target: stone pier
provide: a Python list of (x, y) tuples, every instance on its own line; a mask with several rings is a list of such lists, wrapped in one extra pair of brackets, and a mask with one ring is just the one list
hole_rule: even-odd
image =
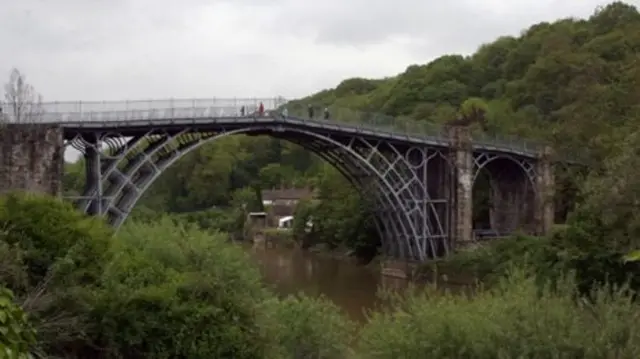
[(553, 154), (553, 150), (549, 147), (545, 147), (539, 155), (536, 165), (536, 191), (534, 215), (536, 227), (536, 234), (541, 235), (548, 234), (551, 230), (554, 223), (554, 219), (555, 211), (554, 207), (555, 181), (553, 166), (551, 162), (551, 158)]
[(450, 130), (451, 152), (450, 162), (453, 166), (450, 186), (452, 187), (452, 191), (453, 197), (450, 202), (451, 220), (450, 227), (451, 248), (468, 245), (473, 239), (473, 198), (472, 193), (473, 189), (474, 167), (471, 134), (469, 128), (463, 127), (452, 127)]
[(0, 124), (0, 194), (16, 190), (49, 194), (57, 196), (61, 194), (62, 180), (64, 172), (64, 151), (63, 132), (60, 127), (42, 124)]

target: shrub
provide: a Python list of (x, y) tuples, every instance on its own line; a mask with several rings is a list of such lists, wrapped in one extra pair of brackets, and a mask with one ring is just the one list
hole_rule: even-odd
[(56, 273), (54, 280), (59, 283), (64, 282), (68, 285), (82, 283), (94, 283), (101, 271), (101, 267), (104, 262), (101, 258), (107, 250), (112, 233), (110, 229), (96, 218), (87, 217), (75, 210), (71, 205), (53, 197), (33, 194), (14, 193), (0, 198), (0, 227), (4, 230), (2, 239), (9, 247), (18, 248), (23, 252), (21, 260), (26, 269), (28, 276), (27, 285), (31, 287), (40, 284), (55, 266)]
[(24, 359), (31, 358), (30, 351), (35, 342), (35, 332), (28, 321), (26, 315), (21, 308), (13, 302), (14, 298), (13, 293), (4, 287), (0, 287), (0, 357), (10, 359)]
[(14, 292), (22, 304), (24, 310), (30, 314), (33, 324), (38, 334), (38, 348), (42, 352), (62, 351), (82, 340), (86, 316), (86, 298), (99, 278), (106, 260), (105, 255), (113, 232), (97, 219), (86, 217), (74, 210), (72, 206), (53, 197), (32, 194), (14, 193), (0, 198), (0, 261), (0, 280)]
[(624, 290), (612, 291), (608, 288), (596, 290), (593, 294), (594, 301), (588, 302), (576, 298), (572, 281), (564, 280), (560, 291), (541, 290), (532, 277), (517, 272), (511, 274), (492, 289), (480, 291), (472, 296), (435, 293), (431, 291), (414, 294), (396, 302), (395, 311), (373, 313), (369, 324), (363, 328), (358, 346), (359, 352), (363, 358), (492, 358), (637, 358), (640, 352), (640, 315), (637, 307)]
[(266, 240), (271, 242), (275, 244), (276, 246), (286, 248), (294, 248), (297, 244), (297, 243), (293, 236), (293, 232), (291, 229), (279, 228), (265, 228), (263, 231)]
[(272, 300), (266, 305), (272, 317), (272, 325), (267, 327), (272, 329), (280, 351), (279, 359), (295, 359), (299, 358), (320, 359), (344, 359), (348, 351), (354, 325), (340, 311), (334, 304), (323, 298), (314, 298), (301, 296), (290, 296), (281, 300)]
[(499, 280), (514, 266), (528, 270), (545, 280), (556, 278), (561, 272), (556, 245), (550, 237), (537, 237), (519, 235), (508, 238), (485, 243), (481, 246), (459, 252), (448, 258), (424, 264), (420, 271), (426, 271), (436, 266), (439, 272), (448, 273), (469, 273), (475, 275), (477, 279), (485, 283), (489, 283)]
[(102, 281), (104, 290), (95, 304), (93, 319), (96, 324), (92, 335), (101, 347), (108, 349), (108, 357), (147, 358), (264, 358), (270, 348), (268, 339), (258, 325), (261, 315), (259, 305), (269, 296), (261, 283), (258, 271), (249, 264), (249, 259), (242, 249), (226, 243), (226, 235), (206, 233), (191, 226), (177, 226), (167, 217), (155, 225), (130, 223), (124, 227), (115, 239), (112, 249), (114, 259), (105, 272)]

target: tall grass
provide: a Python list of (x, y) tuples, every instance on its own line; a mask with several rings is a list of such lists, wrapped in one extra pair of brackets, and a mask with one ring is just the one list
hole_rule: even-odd
[(370, 359), (383, 358), (472, 358), (476, 359), (513, 358), (640, 358), (640, 308), (623, 289), (602, 288), (594, 291), (592, 299), (587, 301), (576, 295), (573, 280), (563, 279), (559, 289), (541, 288), (534, 278), (526, 276), (520, 270), (511, 273), (491, 289), (481, 290), (472, 296), (436, 293), (433, 289), (396, 299), (395, 310), (373, 313), (368, 324), (362, 330), (357, 350), (361, 357)]

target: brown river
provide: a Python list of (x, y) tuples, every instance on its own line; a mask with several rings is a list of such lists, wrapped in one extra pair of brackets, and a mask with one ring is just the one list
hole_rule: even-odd
[(377, 297), (378, 287), (387, 288), (396, 291), (405, 289), (411, 284), (408, 280), (380, 275), (379, 269), (371, 267), (358, 265), (350, 261), (316, 253), (304, 251), (298, 249), (276, 248), (266, 249), (262, 247), (255, 248), (247, 247), (248, 251), (258, 264), (266, 283), (271, 286), (278, 293), (283, 295), (301, 292), (313, 296), (323, 296), (331, 300), (340, 307), (353, 319), (361, 322), (366, 320), (365, 312), (370, 309), (374, 309), (382, 303)]

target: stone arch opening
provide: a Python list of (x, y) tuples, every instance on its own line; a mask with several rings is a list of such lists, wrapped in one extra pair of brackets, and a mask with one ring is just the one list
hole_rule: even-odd
[[(169, 139), (163, 143), (148, 143), (143, 152), (129, 157), (124, 165), (110, 166), (114, 171), (114, 175), (125, 177), (106, 188), (106, 214), (117, 228), (122, 224), (135, 204), (149, 187), (164, 171), (186, 154), (205, 144), (230, 135), (239, 134), (266, 135), (294, 142), (330, 161), (344, 176), (358, 188), (363, 188), (362, 179), (368, 179), (379, 189), (376, 201), (384, 212), (377, 215), (376, 224), (380, 236), (395, 256), (406, 258), (422, 259), (432, 254), (433, 248), (425, 249), (425, 243), (419, 243), (419, 239), (424, 240), (428, 234), (421, 236), (420, 230), (429, 232), (427, 228), (418, 228), (413, 218), (421, 209), (406, 209), (407, 203), (415, 203), (420, 196), (424, 197), (429, 195), (415, 190), (415, 178), (404, 179), (407, 183), (392, 183), (389, 174), (394, 174), (399, 178), (407, 173), (403, 168), (409, 166), (405, 161), (390, 160), (386, 155), (379, 156), (379, 163), (387, 168), (380, 168), (360, 150), (332, 137), (285, 124), (249, 125), (245, 127), (218, 133), (207, 134), (181, 133), (190, 139), (173, 143)], [(149, 142), (144, 136), (139, 143)], [(178, 138), (179, 134), (173, 135), (173, 139)], [(333, 152), (327, 151), (330, 146)], [(296, 138), (301, 140), (291, 141)]]
[(536, 229), (535, 216), (535, 183), (534, 164), (524, 159), (520, 159), (507, 155), (496, 155), (484, 153), (474, 156), (475, 167), (472, 193), (473, 203), (473, 226), (475, 239), (485, 239), (505, 236), (517, 232), (533, 233)]

